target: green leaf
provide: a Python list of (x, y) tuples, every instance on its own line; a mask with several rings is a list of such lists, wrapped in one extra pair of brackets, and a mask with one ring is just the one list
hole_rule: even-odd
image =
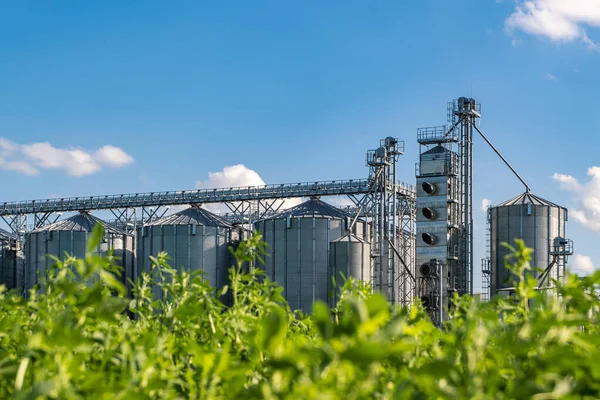
[(333, 325), (330, 313), (329, 307), (324, 303), (320, 301), (316, 301), (313, 306), (313, 313), (312, 317), (321, 335), (325, 339), (330, 339), (333, 335)]
[(276, 349), (281, 345), (286, 336), (287, 322), (285, 311), (280, 307), (276, 305), (272, 305), (269, 309), (263, 320), (260, 323), (258, 332), (256, 338), (256, 344), (259, 350)]
[(99, 272), (101, 280), (106, 286), (119, 292), (120, 295), (126, 295), (126, 289), (124, 285), (111, 273), (103, 269), (102, 268)]
[(104, 227), (98, 222), (94, 227), (91, 233), (88, 237), (87, 249), (87, 253), (89, 254), (93, 253), (96, 249), (102, 242), (104, 235)]

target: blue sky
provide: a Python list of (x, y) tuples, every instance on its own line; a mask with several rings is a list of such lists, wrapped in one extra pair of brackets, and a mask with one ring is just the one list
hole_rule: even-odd
[[(598, 153), (600, 118), (598, 108), (600, 45), (600, 2), (596, 0), (538, 0), (522, 2), (490, 0), (423, 1), (411, 2), (383, 1), (227, 2), (108, 1), (94, 2), (0, 1), (0, 138), (0, 178), (3, 182), (0, 201), (144, 191), (188, 189), (226, 167), (243, 163), (268, 183), (325, 180), (365, 177), (364, 155), (384, 137), (392, 135), (406, 141), (406, 153), (400, 161), (400, 179), (413, 184), (417, 155), (416, 128), (446, 123), (446, 101), (470, 95), (482, 103), (481, 127), (529, 183), (534, 193), (577, 211), (567, 226), (568, 236), (575, 240), (578, 268), (600, 265), (600, 174), (588, 176), (588, 169), (600, 165)], [(523, 189), (481, 139), (475, 143), (475, 196), (478, 206), (485, 197), (495, 204), (521, 193)], [(476, 207), (476, 259), (484, 256), (484, 213)]]

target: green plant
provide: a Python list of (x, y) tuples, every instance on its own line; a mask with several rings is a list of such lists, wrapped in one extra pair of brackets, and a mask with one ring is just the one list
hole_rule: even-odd
[[(600, 340), (597, 311), (600, 306), (597, 293), (600, 272), (581, 280), (571, 275), (563, 282), (555, 282), (557, 296), (534, 290), (535, 279), (525, 280), (531, 251), (517, 241), (510, 264), (518, 283), (514, 299), (498, 299), (478, 305), (469, 297), (458, 298), (443, 329), (436, 328), (418, 303), (408, 310), (388, 304), (380, 294), (371, 294), (368, 285), (349, 279), (342, 285), (339, 303), (332, 310), (324, 303), (316, 303), (310, 316), (289, 309), (277, 284), (268, 280), (260, 269), (245, 270), (244, 265), (263, 253), (265, 247), (259, 235), (252, 236), (233, 251), (237, 262), (230, 270), (230, 285), (217, 292), (198, 273), (178, 272), (169, 267), (166, 253), (153, 259), (153, 269), (132, 281), (133, 297), (127, 299), (114, 258), (94, 256), (92, 250), (103, 233), (101, 227), (95, 228), (86, 258), (57, 260), (41, 292), (32, 291), (27, 300), (0, 287), (0, 398), (113, 399), (237, 399), (241, 398), (288, 399), (414, 399), (437, 398), (505, 399), (597, 398), (600, 392)], [(231, 303), (227, 308), (220, 299), (230, 295)]]

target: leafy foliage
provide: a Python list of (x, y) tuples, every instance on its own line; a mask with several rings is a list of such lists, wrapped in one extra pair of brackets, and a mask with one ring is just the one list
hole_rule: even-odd
[[(57, 262), (41, 292), (32, 291), (26, 300), (0, 287), (0, 398), (113, 399), (205, 399), (209, 398), (322, 399), (404, 399), (449, 398), (493, 399), (531, 398), (540, 399), (599, 397), (600, 387), (600, 341), (597, 312), (600, 305), (595, 290), (600, 281), (600, 272), (581, 280), (572, 275), (558, 285), (555, 293), (534, 290), (535, 279), (519, 279), (515, 297), (477, 305), (470, 297), (456, 298), (456, 305), (443, 329), (436, 328), (418, 303), (408, 311), (389, 305), (381, 295), (369, 293), (368, 286), (350, 279), (344, 283), (339, 303), (333, 310), (323, 303), (316, 303), (311, 317), (288, 309), (279, 286), (269, 281), (259, 269), (245, 271), (247, 263), (265, 252), (259, 234), (252, 237), (233, 250), (237, 263), (230, 271), (230, 285), (216, 293), (198, 273), (177, 272), (169, 267), (166, 253), (153, 259), (153, 269), (132, 282), (133, 298), (127, 298), (113, 257), (102, 258), (91, 253), (104, 233), (96, 228), (85, 259), (68, 258)], [(517, 241), (511, 268), (517, 278), (529, 274), (530, 250)], [(220, 299), (230, 295), (231, 306), (226, 308)]]

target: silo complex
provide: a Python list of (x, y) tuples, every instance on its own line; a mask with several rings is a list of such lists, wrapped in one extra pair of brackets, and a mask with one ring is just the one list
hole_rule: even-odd
[(107, 223), (85, 211), (82, 211), (71, 217), (37, 229), (26, 234), (25, 241), (25, 290), (31, 289), (35, 284), (40, 283), (40, 277), (46, 274), (55, 262), (49, 256), (55, 256), (61, 260), (65, 260), (65, 253), (78, 258), (84, 258), (86, 254), (88, 239), (96, 224), (102, 225), (105, 231), (104, 238), (95, 251), (101, 255), (107, 255), (109, 250), (113, 250), (115, 256), (119, 258), (118, 265), (122, 267), (120, 281), (129, 288), (128, 278), (132, 277), (134, 260), (133, 247), (133, 237)]
[(228, 270), (232, 264), (229, 249), (234, 231), (232, 224), (220, 217), (198, 206), (191, 207), (160, 219), (138, 229), (137, 234), (137, 266), (138, 274), (144, 271), (149, 272), (151, 268), (150, 256), (156, 256), (163, 251), (167, 253), (170, 259), (169, 264), (179, 271), (185, 270), (192, 271), (204, 271), (204, 278), (215, 288), (220, 288), (228, 283)]
[[(514, 283), (511, 279), (511, 272), (505, 268), (504, 259), (509, 252), (501, 243), (505, 242), (514, 246), (514, 240), (518, 238), (522, 239), (526, 246), (533, 248), (531, 266), (544, 270), (552, 263), (552, 252), (555, 245), (555, 240), (561, 241), (565, 236), (565, 223), (567, 219), (567, 209), (527, 192), (489, 209), (490, 237), (491, 283), (491, 294), (495, 295), (498, 289), (513, 287)], [(560, 260), (552, 269), (549, 276), (555, 279), (564, 274), (564, 264)], [(538, 277), (537, 271), (534, 276)]]
[[(314, 197), (304, 203), (255, 223), (254, 229), (262, 233), (263, 239), (268, 245), (264, 267), (257, 262), (257, 267), (264, 268), (269, 279), (278, 283), (284, 288), (283, 294), (292, 310), (299, 309), (308, 313), (312, 312), (313, 301), (319, 300), (327, 302), (333, 291), (331, 281), (333, 276), (328, 267), (329, 259), (330, 243), (349, 233), (348, 229), (352, 222), (353, 216)], [(365, 236), (366, 226), (361, 220), (354, 225), (354, 233), (361, 238)], [(336, 277), (337, 282), (341, 283), (340, 277)]]

